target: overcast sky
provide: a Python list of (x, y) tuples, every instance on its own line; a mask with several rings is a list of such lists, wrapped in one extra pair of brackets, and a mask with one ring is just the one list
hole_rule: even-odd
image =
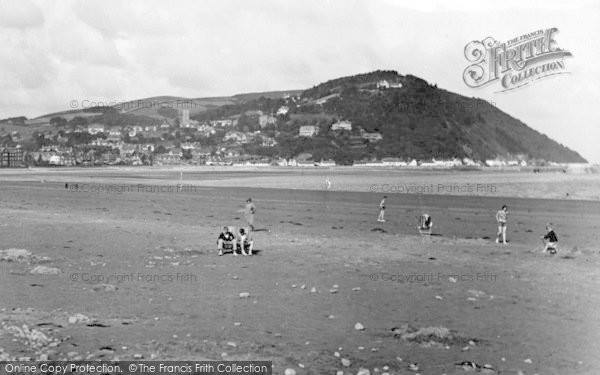
[[(600, 1), (527, 1), (523, 0), (465, 1), (322, 0), (156, 1), (147, 0), (97, 1), (0, 0), (0, 118), (23, 115), (30, 118), (69, 108), (71, 100), (122, 101), (161, 95), (192, 97), (220, 96), (248, 92), (307, 88), (329, 79), (380, 69), (392, 69), (404, 74), (413, 74), (441, 87), (464, 95), (484, 98), (535, 129), (579, 152), (591, 162), (600, 162), (600, 42)], [(560, 29), (555, 39), (559, 47), (571, 51), (574, 56), (565, 60), (568, 74), (546, 78), (521, 89), (500, 93), (498, 84), (476, 89), (466, 86), (461, 76), (468, 65), (463, 49), (468, 42), (491, 36), (502, 42), (527, 33), (552, 27)]]

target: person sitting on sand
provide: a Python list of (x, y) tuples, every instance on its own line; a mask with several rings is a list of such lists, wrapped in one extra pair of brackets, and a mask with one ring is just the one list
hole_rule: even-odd
[(418, 230), (422, 233), (427, 233), (431, 234), (431, 232), (433, 225), (432, 219), (430, 215), (428, 214), (422, 214), (419, 221)]
[[(240, 228), (239, 230), (238, 243), (242, 253), (244, 256), (248, 255), (252, 256), (253, 254), (253, 239), (252, 237), (250, 228)], [(247, 248), (248, 252), (246, 254), (245, 250)]]
[(217, 248), (219, 252), (218, 255), (221, 256), (223, 255), (223, 251), (225, 243), (226, 244), (233, 244), (234, 249), (233, 250), (234, 255), (238, 255), (237, 254), (235, 250), (235, 244), (231, 241), (234, 241), (235, 236), (234, 235), (229, 229), (227, 226), (224, 226), (221, 233), (220, 234), (217, 241)]
[(506, 239), (507, 214), (507, 206), (503, 205), (501, 209), (497, 212), (496, 216), (496, 220), (498, 224), (498, 231), (496, 239), (496, 243), (499, 243), (500, 236), (502, 236), (502, 241), (505, 246), (507, 244)]
[(544, 243), (544, 248), (541, 253), (545, 253), (548, 252), (552, 254), (556, 254), (558, 250), (557, 245), (558, 239), (556, 234), (553, 230), (550, 223), (545, 226), (547, 231), (546, 235), (539, 237), (541, 238), (543, 243)]

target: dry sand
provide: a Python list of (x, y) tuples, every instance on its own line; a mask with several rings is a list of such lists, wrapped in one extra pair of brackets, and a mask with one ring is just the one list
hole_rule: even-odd
[[(492, 365), (498, 374), (599, 374), (600, 308), (599, 280), (600, 202), (588, 201), (408, 194), (388, 194), (387, 223), (376, 223), (380, 193), (240, 187), (267, 181), (286, 186), (306, 177), (292, 174), (211, 174), (198, 171), (196, 191), (152, 193), (141, 191), (97, 194), (66, 189), (63, 181), (98, 184), (148, 184), (167, 181), (171, 187), (176, 170), (134, 172), (108, 169), (101, 171), (38, 170), (4, 175), (0, 187), (0, 249), (25, 249), (32, 254), (0, 261), (0, 345), (6, 358), (49, 356), (53, 358), (133, 358), (136, 354), (148, 359), (272, 359), (275, 374), (292, 367), (299, 374), (333, 373), (341, 368), (355, 375), (360, 367), (398, 374), (416, 373), (407, 366), (416, 361), (421, 374), (460, 374), (469, 372), (454, 364), (466, 361)], [(259, 252), (255, 257), (216, 256), (215, 241), (220, 224), (241, 225), (243, 218), (236, 212), (251, 195), (258, 206), (255, 238)], [(546, 221), (555, 222), (562, 251), (555, 257), (534, 253)], [(502, 203), (509, 205), (509, 246), (494, 245), (494, 213)], [(416, 217), (425, 210), (433, 216), (436, 236), (422, 238), (415, 233)], [(39, 266), (60, 269), (59, 275), (33, 275), (30, 271)], [(385, 176), (376, 174), (357, 184), (388, 183)], [(309, 177), (318, 183), (324, 175), (319, 172)], [(344, 369), (339, 358), (350, 359), (351, 365)], [(441, 180), (453, 183), (457, 177), (449, 174)], [(200, 186), (219, 182), (225, 187)], [(366, 329), (353, 328), (359, 321)], [(439, 334), (419, 336), (414, 332)]]

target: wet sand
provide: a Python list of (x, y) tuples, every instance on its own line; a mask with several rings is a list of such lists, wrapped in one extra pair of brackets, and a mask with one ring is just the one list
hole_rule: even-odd
[[(589, 201), (409, 194), (389, 194), (385, 223), (376, 223), (380, 193), (239, 187), (232, 183), (240, 176), (206, 176), (231, 187), (198, 186), (185, 192), (130, 192), (99, 194), (65, 189), (63, 180), (84, 182), (82, 175), (50, 171), (52, 178), (6, 179), (0, 182), (0, 249), (21, 248), (51, 260), (0, 261), (0, 318), (3, 323), (0, 347), (12, 357), (34, 357), (49, 352), (52, 358), (67, 358), (69, 351), (83, 357), (128, 359), (137, 354), (149, 359), (273, 359), (276, 374), (291, 366), (299, 374), (331, 373), (341, 369), (355, 374), (360, 367), (381, 369), (388, 365), (390, 373), (409, 374), (409, 362), (417, 362), (421, 374), (467, 374), (456, 362), (467, 361), (491, 365), (501, 374), (594, 374), (599, 372), (600, 307), (599, 278), (600, 202)], [(258, 254), (253, 257), (216, 256), (215, 239), (221, 224), (243, 225), (243, 217), (236, 212), (251, 195), (258, 206), (255, 237)], [(553, 257), (537, 253), (544, 224), (552, 220), (560, 238), (561, 252)], [(7, 327), (25, 325), (59, 341), (57, 345), (34, 347)], [(503, 203), (509, 206), (508, 246), (495, 245), (494, 213)], [(446, 327), (453, 337), (412, 342), (405, 333), (428, 327)], [(151, 185), (157, 176), (125, 176), (119, 172), (95, 183), (127, 183)], [(435, 236), (423, 238), (416, 233), (416, 218), (424, 210), (433, 216)], [(37, 264), (60, 269), (60, 275), (33, 275), (29, 273)], [(69, 323), (69, 318), (81, 313), (93, 321)], [(335, 351), (352, 363), (344, 369)], [(366, 327), (362, 332), (353, 328), (358, 321)], [(249, 298), (240, 298), (240, 292), (249, 292)]]

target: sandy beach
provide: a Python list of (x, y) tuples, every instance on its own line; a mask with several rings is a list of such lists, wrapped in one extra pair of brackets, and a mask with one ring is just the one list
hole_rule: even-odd
[[(460, 374), (472, 372), (507, 374), (591, 374), (600, 373), (599, 271), (600, 211), (597, 176), (511, 174), (366, 172), (361, 179), (345, 170), (289, 171), (219, 171), (164, 169), (40, 170), (2, 171), (0, 186), (0, 322), (0, 359), (184, 359), (273, 360), (275, 374), (292, 367), (297, 374), (356, 373), (362, 368), (394, 374)], [(249, 196), (257, 203), (255, 257), (216, 256), (216, 240), (220, 225), (243, 225), (243, 216), (237, 212)], [(384, 186), (463, 186), (470, 184), (495, 185), (496, 192), (387, 193), (386, 223), (377, 223), (378, 205)], [(561, 243), (557, 256), (541, 255), (540, 237), (546, 222), (553, 221)], [(508, 246), (494, 244), (495, 213), (503, 203), (509, 206)], [(433, 215), (435, 235), (421, 238), (415, 229), (416, 219), (423, 211)], [(321, 188), (326, 176), (333, 182), (331, 189)], [(167, 190), (180, 182), (187, 190)], [(57, 274), (46, 273), (41, 267), (56, 269)], [(456, 365), (466, 361), (481, 367)], [(556, 199), (565, 191), (570, 198)]]

